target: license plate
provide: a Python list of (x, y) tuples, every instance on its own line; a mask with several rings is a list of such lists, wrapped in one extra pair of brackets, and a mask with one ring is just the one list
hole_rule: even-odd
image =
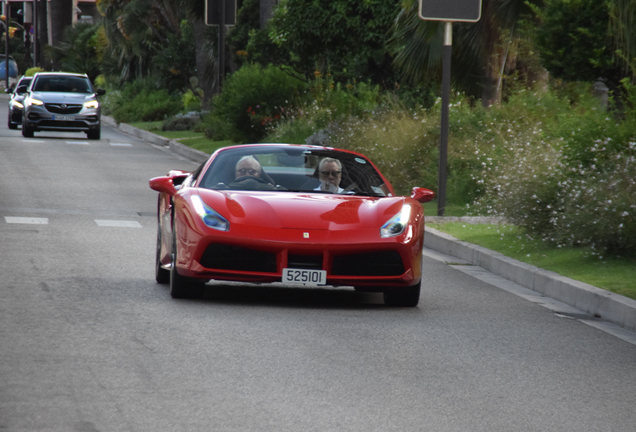
[(326, 271), (324, 270), (295, 269), (290, 268), (283, 269), (282, 282), (292, 284), (315, 285), (326, 285)]
[(75, 116), (69, 115), (54, 115), (53, 118), (53, 120), (62, 121), (73, 121), (75, 120)]

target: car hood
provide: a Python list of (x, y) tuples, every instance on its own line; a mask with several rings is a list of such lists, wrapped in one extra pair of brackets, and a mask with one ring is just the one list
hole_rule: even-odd
[(33, 92), (31, 96), (32, 98), (37, 99), (45, 103), (55, 103), (78, 104), (82, 104), (87, 101), (94, 99), (94, 94), (78, 93), (50, 92)]
[(200, 189), (199, 194), (205, 203), (225, 217), (233, 224), (245, 224), (249, 226), (286, 229), (336, 230), (354, 230), (380, 227), (399, 212), (404, 202), (405, 197), (369, 197), (345, 195), (280, 192), (217, 191)]

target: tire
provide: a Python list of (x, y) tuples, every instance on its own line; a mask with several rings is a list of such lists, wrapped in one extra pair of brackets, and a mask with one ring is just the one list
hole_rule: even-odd
[(396, 307), (416, 307), (419, 303), (421, 288), (421, 280), (417, 285), (401, 288), (396, 288), (384, 291), (383, 294), (385, 305)]
[(161, 257), (161, 245), (162, 241), (161, 228), (162, 227), (158, 226), (157, 235), (156, 259), (155, 268), (155, 278), (157, 283), (162, 284), (170, 284), (170, 271), (162, 267), (160, 259)]
[(30, 138), (32, 138), (34, 135), (34, 129), (27, 126), (28, 125), (24, 122), (23, 121), (22, 129), (22, 133), (23, 137)]
[(172, 263), (170, 271), (170, 293), (172, 298), (177, 299), (183, 299), (199, 297), (201, 296), (203, 292), (204, 282), (199, 280), (186, 277), (179, 274), (176, 268), (177, 252), (174, 226), (173, 224), (172, 258)]
[(101, 126), (99, 126), (94, 130), (90, 130), (86, 132), (87, 134), (87, 138), (93, 140), (99, 140), (101, 137)]
[(11, 113), (9, 113), (8, 118), (7, 125), (8, 123), (8, 128), (14, 130), (18, 128), (18, 125), (13, 123), (12, 124), (11, 117)]

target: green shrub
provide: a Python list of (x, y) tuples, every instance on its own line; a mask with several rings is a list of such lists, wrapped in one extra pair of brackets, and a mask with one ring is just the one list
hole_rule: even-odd
[(205, 120), (206, 134), (209, 138), (216, 140), (230, 139), (236, 142), (259, 142), (265, 135), (268, 129), (277, 123), (293, 106), (299, 99), (305, 87), (304, 83), (277, 67), (269, 66), (264, 68), (258, 65), (245, 65), (226, 80), (221, 93), (212, 100), (213, 111)]
[[(476, 209), (507, 217), (516, 224), (527, 228), (530, 233), (538, 235), (545, 241), (558, 246), (590, 245), (601, 253), (636, 254), (636, 122), (628, 111), (623, 120), (618, 120), (601, 108), (596, 100), (583, 92), (575, 105), (569, 100), (560, 100), (552, 95), (537, 96), (537, 102), (523, 120), (535, 122), (533, 137), (517, 129), (512, 130), (512, 135), (522, 135), (524, 139), (510, 139), (505, 143), (509, 150), (483, 179), (488, 192), (476, 205)], [(543, 110), (546, 106), (550, 106), (549, 113)]]
[(162, 131), (181, 131), (192, 130), (196, 129), (201, 122), (199, 116), (186, 116), (179, 115), (166, 119), (162, 124)]
[(38, 67), (34, 67), (27, 69), (25, 72), (25, 76), (32, 76), (36, 73), (45, 71), (45, 69)]
[(118, 123), (124, 122), (126, 123), (142, 121), (158, 121), (163, 120), (167, 117), (175, 114), (181, 110), (181, 101), (179, 96), (170, 93), (166, 90), (157, 88), (151, 79), (139, 79), (127, 84), (119, 94), (115, 100), (111, 101), (111, 112), (113, 116)]

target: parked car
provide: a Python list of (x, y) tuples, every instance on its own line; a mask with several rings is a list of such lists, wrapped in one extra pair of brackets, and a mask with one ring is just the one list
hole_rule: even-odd
[(101, 107), (97, 98), (106, 92), (102, 89), (95, 89), (87, 75), (61, 72), (40, 72), (35, 74), (24, 101), (24, 111), (22, 119), (22, 133), (24, 137), (33, 137), (34, 132), (47, 131), (85, 132), (89, 139), (101, 139)]
[(2, 54), (0, 57), (0, 88), (11, 89), (15, 88), (19, 74), (18, 66), (16, 62), (13, 57), (9, 56), (9, 84), (7, 87), (6, 78), (6, 55)]
[(25, 97), (29, 86), (32, 80), (32, 77), (22, 76), (19, 80), (14, 90), (6, 89), (7, 93), (11, 93), (11, 98), (9, 102), (8, 121), (8, 125), (9, 129), (17, 129), (22, 123), (22, 117)]
[(383, 292), (385, 304), (412, 307), (418, 304), (420, 296), (422, 251), (424, 234), (424, 215), (421, 203), (432, 200), (435, 193), (422, 187), (413, 188), (411, 197), (396, 196), (393, 187), (369, 159), (358, 153), (326, 147), (283, 144), (254, 144), (221, 148), (194, 172), (170, 171), (168, 175), (151, 179), (150, 187), (159, 192), (155, 274), (158, 283), (169, 283), (172, 297), (179, 298), (197, 295), (209, 279), (263, 283), (276, 282), (314, 286), (351, 286), (360, 291)]

